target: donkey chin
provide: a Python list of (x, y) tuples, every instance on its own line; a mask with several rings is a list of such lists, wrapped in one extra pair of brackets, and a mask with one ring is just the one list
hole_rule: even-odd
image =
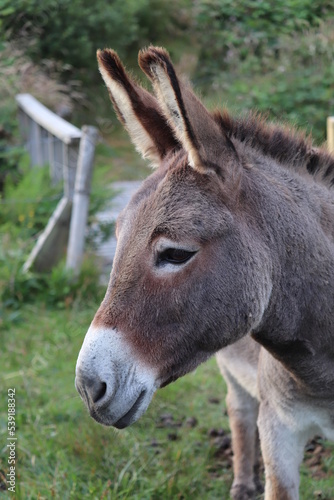
[(140, 418), (147, 408), (156, 390), (162, 384), (155, 371), (134, 358), (133, 354), (125, 343), (120, 333), (109, 328), (98, 328), (91, 326), (88, 331), (78, 357), (75, 384), (78, 391), (93, 418), (101, 424), (122, 429), (130, 425)]

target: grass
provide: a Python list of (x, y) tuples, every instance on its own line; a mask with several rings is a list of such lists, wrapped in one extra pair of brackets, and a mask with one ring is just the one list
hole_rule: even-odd
[[(4, 334), (3, 342), (6, 347), (1, 356), (3, 397), (5, 404), (7, 389), (12, 387), (16, 388), (17, 422), (18, 483), (19, 487), (17, 498), (27, 499), (44, 498), (174, 498), (181, 493), (191, 499), (195, 493), (206, 491), (208, 480), (211, 475), (209, 469), (213, 465), (212, 448), (207, 437), (208, 428), (228, 421), (221, 417), (221, 407), (212, 404), (212, 411), (208, 412), (208, 398), (224, 393), (224, 387), (214, 363), (206, 365), (176, 385), (161, 391), (152, 404), (149, 412), (135, 427), (119, 432), (99, 426), (88, 415), (74, 388), (74, 372), (76, 359), (85, 332), (95, 309), (95, 305), (83, 311), (74, 309), (61, 312), (34, 305), (28, 305), (23, 308), (19, 323)], [(156, 427), (165, 412), (172, 413), (175, 422), (184, 422), (188, 415), (196, 416), (199, 424), (195, 427)], [(222, 489), (227, 493), (229, 482), (223, 485), (223, 476), (212, 481), (209, 491), (218, 497)], [(1, 415), (1, 444), (6, 442), (6, 412)], [(7, 449), (2, 447), (1, 470), (6, 472)]]
[[(17, 491), (15, 495), (5, 491), (2, 498), (31, 499), (59, 498), (64, 499), (162, 499), (227, 498), (232, 479), (230, 463), (218, 454), (215, 440), (208, 436), (210, 429), (223, 427), (228, 433), (228, 424), (224, 403), (225, 387), (213, 359), (177, 382), (158, 392), (145, 416), (131, 428), (119, 432), (96, 424), (88, 415), (74, 387), (74, 373), (76, 360), (84, 335), (102, 295), (101, 289), (101, 297), (97, 297), (96, 303), (83, 307), (77, 303), (64, 310), (49, 309), (41, 303), (22, 306), (19, 322), (2, 333), (3, 347), (0, 359), (2, 370), (1, 384), (3, 402), (1, 416), (1, 470), (4, 475), (8, 472), (6, 442), (7, 434), (6, 409), (7, 389), (16, 388), (17, 422)], [(321, 479), (312, 478), (311, 469), (303, 464), (302, 473), (301, 499), (315, 499), (314, 492), (323, 492), (318, 498), (334, 499), (334, 477), (333, 448), (327, 445), (327, 455), (323, 462)], [(189, 426), (189, 417), (197, 418), (197, 426)]]

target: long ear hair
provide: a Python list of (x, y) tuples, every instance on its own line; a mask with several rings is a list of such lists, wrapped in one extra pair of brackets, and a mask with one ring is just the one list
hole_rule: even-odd
[(180, 145), (175, 138), (159, 105), (156, 98), (147, 91), (135, 83), (127, 74), (116, 52), (110, 49), (107, 49), (97, 52), (97, 56), (100, 72), (109, 91), (110, 97), (118, 117), (128, 132), (136, 148), (144, 158), (149, 158), (153, 164), (159, 164), (165, 155), (171, 150), (180, 148)]
[(184, 84), (177, 76), (167, 51), (161, 48), (152, 46), (139, 53), (139, 63), (142, 69), (152, 82), (160, 105), (170, 125), (179, 141), (188, 153), (189, 164), (198, 171), (204, 173), (214, 170), (224, 178), (232, 180), (239, 164), (238, 156), (232, 143), (224, 134), (218, 124), (193, 92), (190, 87)]

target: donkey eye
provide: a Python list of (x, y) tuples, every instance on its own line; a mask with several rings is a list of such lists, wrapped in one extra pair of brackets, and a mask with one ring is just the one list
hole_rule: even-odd
[(196, 252), (194, 251), (188, 251), (183, 249), (173, 248), (169, 248), (158, 254), (157, 264), (160, 265), (167, 263), (176, 264), (174, 265), (182, 264), (188, 261)]

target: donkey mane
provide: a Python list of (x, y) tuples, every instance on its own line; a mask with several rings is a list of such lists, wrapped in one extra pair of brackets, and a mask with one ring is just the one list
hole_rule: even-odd
[(265, 156), (270, 157), (286, 168), (292, 168), (301, 174), (306, 172), (316, 179), (316, 181), (324, 184), (329, 188), (334, 187), (334, 157), (326, 151), (324, 147), (317, 148), (313, 146), (311, 137), (306, 135), (290, 126), (281, 126), (268, 122), (265, 117), (258, 113), (251, 112), (242, 117), (232, 117), (225, 108), (222, 112), (218, 110), (213, 112), (213, 117), (220, 126), (224, 134), (230, 139), (235, 139), (241, 143), (258, 151)]

